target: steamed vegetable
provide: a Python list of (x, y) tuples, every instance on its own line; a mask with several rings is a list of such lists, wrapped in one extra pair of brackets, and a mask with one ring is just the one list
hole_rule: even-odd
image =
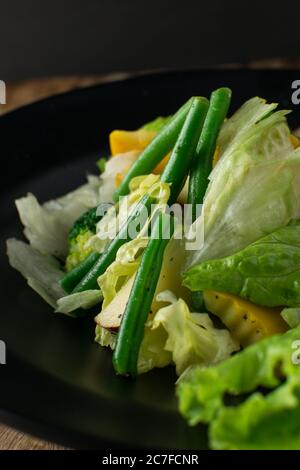
[(121, 323), (117, 338), (116, 346), (113, 357), (113, 363), (115, 371), (119, 374), (136, 376), (137, 372), (137, 366), (139, 351), (144, 334), (145, 323), (148, 317), (160, 274), (165, 249), (174, 232), (174, 224), (171, 218), (164, 214), (160, 213), (155, 223), (149, 240), (144, 252), (131, 289), (130, 295), (123, 314)]
[(113, 203), (113, 195), (115, 190), (120, 184), (124, 176), (135, 161), (136, 161), (140, 154), (140, 151), (132, 150), (127, 152), (116, 155), (112, 158), (108, 159), (106, 163), (105, 170), (101, 175), (101, 185), (99, 191), (99, 195), (102, 203)]
[(98, 205), (100, 201), (99, 194), (100, 178), (91, 175), (88, 179), (88, 183), (69, 193), (64, 196), (40, 205), (36, 198), (31, 194), (16, 200), (16, 206), (21, 220), (25, 228), (24, 233), (32, 247), (44, 254), (50, 254), (64, 260), (68, 251), (68, 234), (70, 229), (77, 218), (87, 210)]
[(276, 306), (286, 306), (295, 307), (300, 305), (300, 225), (291, 225), (278, 230), (271, 234), (253, 243), (241, 251), (228, 257), (201, 263), (188, 270), (184, 277), (184, 285), (194, 290), (212, 289), (237, 295), (258, 304), (271, 307)]
[(176, 366), (176, 371), (178, 375), (182, 374), (187, 368), (193, 365), (205, 365), (218, 362), (230, 356), (232, 352), (239, 350), (239, 344), (233, 338), (227, 330), (215, 328), (207, 313), (192, 313), (185, 302), (181, 299), (172, 298), (169, 292), (166, 291), (158, 295), (158, 300), (169, 300), (170, 305), (162, 308), (158, 311), (151, 324), (152, 329), (158, 328), (161, 324), (168, 335), (164, 349), (172, 354), (172, 358), (173, 362)]
[[(142, 258), (131, 292), (130, 296), (123, 315), (113, 360), (114, 366), (117, 373), (125, 375), (127, 374), (136, 375), (138, 353), (142, 341), (144, 330), (144, 324), (149, 313), (150, 308), (157, 285), (162, 264), (165, 247), (170, 238), (174, 229), (170, 229), (170, 235), (165, 241), (163, 226), (167, 217), (160, 214)], [(175, 202), (182, 188), (191, 164), (207, 110), (208, 105), (206, 99), (194, 98), (186, 119), (168, 163), (160, 180), (171, 185), (171, 194), (168, 202), (171, 204)]]
[(253, 98), (247, 102), (230, 118), (224, 122), (217, 142), (220, 152), (220, 159), (209, 177), (210, 182), (205, 195), (202, 213), (192, 227), (195, 234), (204, 233), (204, 244), (187, 252), (187, 267), (193, 266), (203, 261), (219, 258), (230, 255), (242, 249), (263, 236), (288, 224), (290, 220), (298, 217), (300, 212), (300, 194), (298, 181), (300, 173), (300, 150), (294, 148), (290, 140), (290, 131), (287, 125), (285, 111), (274, 112), (275, 104), (268, 105), (259, 98)]
[(122, 245), (134, 238), (141, 229), (149, 224), (149, 209), (152, 204), (156, 203), (158, 209), (163, 206), (168, 201), (170, 194), (170, 189), (168, 184), (160, 181), (158, 175), (151, 175), (136, 177), (130, 183), (131, 193), (119, 201), (117, 218), (115, 207), (111, 208), (99, 223), (95, 237), (95, 251), (102, 252), (101, 256), (82, 279), (74, 289), (74, 293), (90, 289), (94, 289), (98, 287), (97, 281), (98, 277), (104, 273), (114, 260), (117, 252)]
[[(137, 367), (138, 374), (142, 374), (156, 367), (164, 367), (173, 363), (176, 367), (177, 374), (181, 374), (190, 364), (205, 365), (211, 362), (218, 362), (230, 356), (232, 352), (239, 349), (238, 343), (234, 341), (229, 332), (224, 329), (218, 329), (214, 327), (207, 314), (192, 313), (183, 299), (179, 299), (170, 291), (160, 291), (155, 301), (161, 307), (156, 311), (150, 314), (146, 323), (144, 335), (139, 353)], [(96, 329), (96, 341), (103, 346), (115, 348), (117, 335), (98, 325)], [(168, 245), (166, 252), (170, 250)]]
[[(187, 177), (188, 173), (202, 127), (208, 106), (208, 101), (204, 98), (193, 99), (186, 119), (169, 160), (161, 176), (161, 184), (171, 187), (167, 202), (171, 204), (175, 202), (182, 188)], [(137, 222), (141, 220), (141, 214), (149, 211), (150, 206), (156, 201), (150, 193), (154, 191), (151, 187), (149, 192), (144, 195), (121, 228), (119, 232), (109, 245), (100, 258), (86, 275), (79, 283), (74, 290), (74, 293), (97, 287), (97, 278), (105, 272), (105, 271), (114, 260), (118, 249), (127, 241), (135, 237), (131, 237), (132, 228), (136, 228), (139, 224)]]
[(300, 308), (298, 307), (294, 308), (284, 308), (281, 312), (281, 316), (285, 322), (289, 325), (290, 328), (294, 328), (300, 325)]
[[(247, 348), (241, 352), (219, 364), (205, 368), (196, 367), (183, 377), (178, 386), (177, 392), (181, 412), (192, 426), (198, 423), (209, 423), (209, 445), (214, 449), (300, 449), (300, 393), (299, 350), (300, 326), (283, 334), (267, 338)], [(263, 393), (263, 387), (267, 393)]]
[(243, 346), (247, 346), (265, 337), (280, 333), (284, 333), (288, 328), (287, 324), (280, 315), (281, 308), (272, 308), (259, 306), (247, 301), (233, 295), (215, 291), (205, 290), (203, 294), (205, 304), (208, 311), (219, 317), (222, 322), (229, 330), (237, 342)]
[(71, 293), (72, 291), (80, 281), (87, 273), (92, 267), (100, 257), (100, 253), (93, 252), (90, 246), (86, 251), (91, 253), (85, 257), (84, 260), (69, 272), (61, 279), (60, 284), (66, 293)]
[(90, 209), (83, 214), (76, 220), (71, 229), (69, 233), (68, 239), (69, 247), (69, 252), (67, 256), (65, 264), (66, 270), (68, 272), (75, 268), (79, 264), (87, 258), (87, 256), (91, 254), (92, 249), (86, 245), (88, 241), (93, 235), (96, 231), (96, 226), (99, 221), (101, 217), (97, 215), (97, 207), (95, 207)]
[(134, 150), (144, 150), (150, 143), (157, 134), (165, 125), (169, 121), (170, 117), (159, 117), (154, 120), (146, 124), (139, 129), (134, 131), (119, 130), (115, 130), (110, 133), (109, 139), (111, 154), (113, 156)]
[(213, 156), (214, 156), (216, 148), (216, 141), (220, 130), (228, 110), (231, 98), (231, 90), (227, 88), (220, 88), (211, 93), (209, 108), (203, 127), (190, 174), (188, 196), (188, 203), (193, 205), (193, 220), (195, 220), (197, 212), (196, 208), (197, 204), (202, 204), (204, 195), (208, 185), (208, 177), (212, 169)]
[(7, 239), (7, 253), (11, 266), (20, 272), (24, 276), (27, 281), (29, 286), (33, 289), (48, 303), (55, 308), (57, 300), (65, 295), (64, 291), (60, 286), (59, 282), (64, 273), (60, 268), (60, 264), (53, 256), (43, 254), (28, 244), (16, 239)]
[(187, 116), (177, 140), (169, 160), (161, 176), (161, 181), (170, 184), (171, 192), (168, 203), (170, 205), (175, 202), (183, 187), (190, 170), (195, 155), (195, 151), (207, 112), (209, 103), (206, 98), (194, 98), (191, 105)]
[[(109, 267), (103, 275), (99, 277), (98, 282), (100, 288), (103, 295), (103, 302), (102, 309), (95, 319), (98, 325), (105, 328), (117, 330), (119, 328), (124, 311), (129, 298), (133, 282), (144, 250), (149, 240), (145, 237), (137, 237), (137, 238), (123, 245), (117, 253), (116, 259)], [(183, 286), (182, 287), (181, 270), (184, 258), (184, 244), (182, 240), (174, 237), (169, 243), (165, 251), (159, 278), (149, 314), (152, 319), (162, 306), (162, 300), (158, 301), (157, 298), (162, 291), (171, 290), (186, 302), (190, 302), (190, 291)], [(179, 226), (176, 230), (182, 230)]]
[(101, 291), (97, 290), (88, 290), (83, 292), (69, 295), (62, 297), (57, 300), (57, 305), (56, 312), (63, 313), (72, 317), (75, 317), (84, 315), (84, 312), (79, 309), (88, 310), (95, 305), (101, 302), (102, 298)]
[(131, 233), (136, 233), (136, 229), (139, 225), (142, 219), (141, 213), (148, 212), (151, 205), (155, 201), (149, 194), (145, 194), (129, 216), (125, 224), (121, 228), (117, 235), (110, 243), (107, 248), (100, 257), (86, 274), (80, 281), (74, 289), (72, 293), (81, 292), (85, 290), (98, 288), (97, 278), (102, 275), (114, 260), (118, 249), (127, 241), (132, 240)]
[(120, 196), (128, 195), (129, 189), (129, 183), (133, 177), (150, 173), (162, 159), (174, 146), (181, 128), (189, 111), (192, 102), (191, 98), (187, 103), (185, 103), (162, 129), (145, 149), (127, 173), (121, 184), (114, 194), (114, 201), (118, 202)]

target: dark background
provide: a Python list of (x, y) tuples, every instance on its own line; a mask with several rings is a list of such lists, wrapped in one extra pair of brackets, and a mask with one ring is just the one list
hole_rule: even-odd
[(64, 0), (0, 0), (0, 78), (4, 80), (16, 80), (35, 77), (59, 75), (128, 71), (163, 68), (205, 67), (215, 64), (232, 63), (246, 63), (253, 60), (276, 57), (299, 58), (299, 0), (288, 0), (282, 2), (255, 0), (244, 2), (236, 0), (187, 0), (183, 1), (167, 0)]

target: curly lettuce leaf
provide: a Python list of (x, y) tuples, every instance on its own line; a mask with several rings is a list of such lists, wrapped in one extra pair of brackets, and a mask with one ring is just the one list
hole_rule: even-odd
[(125, 175), (125, 174), (139, 156), (140, 151), (133, 150), (128, 152), (115, 155), (107, 160), (105, 165), (105, 169), (101, 175), (101, 179), (100, 196), (101, 201), (105, 203), (113, 203), (113, 194), (117, 186), (116, 185), (117, 178)]
[[(150, 315), (145, 326), (145, 332), (138, 358), (138, 374), (144, 373), (156, 367), (164, 367), (172, 364), (176, 366), (176, 371), (179, 376), (187, 368), (193, 365), (205, 365), (218, 362), (230, 356), (232, 352), (238, 350), (239, 346), (232, 338), (227, 330), (216, 329), (207, 314), (192, 313), (185, 302), (181, 299), (177, 299), (171, 291), (165, 291), (157, 295), (157, 301), (168, 305), (159, 309), (154, 315)], [(115, 335), (97, 324), (96, 331), (96, 341), (103, 346), (115, 347)]]
[(26, 243), (22, 241), (14, 239), (7, 239), (7, 253), (11, 266), (20, 272), (27, 281), (29, 286), (39, 294), (43, 299), (60, 313), (64, 313), (74, 317), (71, 313), (79, 309), (88, 309), (100, 302), (102, 298), (101, 290), (91, 290), (66, 296), (64, 291), (60, 286), (60, 281), (65, 274), (62, 270), (59, 261), (52, 256), (43, 254)]
[(60, 268), (59, 262), (52, 256), (43, 254), (28, 244), (16, 239), (7, 239), (7, 254), (9, 258), (10, 265), (17, 270), (27, 279), (28, 285), (34, 289), (45, 301), (55, 308), (57, 300), (65, 294), (59, 283), (60, 279), (63, 277), (64, 273)]
[(193, 291), (208, 289), (234, 294), (258, 304), (271, 307), (278, 306), (284, 306), (295, 307), (300, 305), (300, 225), (292, 225), (280, 229), (258, 240), (239, 252), (227, 257), (210, 261), (205, 261), (193, 267), (184, 274), (183, 284)]
[[(209, 423), (209, 437), (211, 447), (215, 449), (300, 449), (300, 348), (300, 326), (282, 335), (273, 336), (250, 346), (241, 352), (219, 364), (205, 368), (194, 367), (179, 383), (177, 390), (180, 411), (190, 424)], [(227, 405), (231, 397), (231, 404)]]
[(204, 243), (196, 250), (188, 250), (186, 266), (190, 267), (202, 261), (219, 258), (233, 254), (265, 235), (287, 225), (291, 219), (297, 218), (300, 210), (300, 193), (299, 189), (300, 169), (300, 150), (293, 148), (290, 138), (290, 133), (286, 120), (286, 111), (279, 111), (271, 113), (277, 105), (268, 105), (257, 97), (247, 102), (229, 119), (224, 124), (218, 140), (220, 159), (210, 176), (210, 182), (204, 200), (202, 213), (191, 228), (194, 233), (204, 233)]
[(296, 308), (285, 308), (282, 310), (280, 314), (281, 316), (289, 326), (290, 328), (294, 328), (300, 325), (300, 308), (298, 307), (294, 307)]
[(153, 330), (162, 326), (167, 334), (167, 338), (164, 346), (164, 350), (169, 351), (172, 356), (172, 360), (176, 367), (176, 371), (179, 376), (189, 367), (196, 364), (201, 365), (205, 365), (218, 362), (230, 356), (232, 352), (238, 350), (239, 346), (233, 339), (228, 331), (223, 329), (216, 329), (207, 313), (192, 313), (185, 302), (181, 299), (171, 299), (169, 293), (164, 293), (159, 294), (159, 300), (172, 302), (169, 305), (160, 309), (148, 326)]
[(57, 300), (57, 305), (56, 312), (66, 314), (72, 316), (72, 312), (76, 312), (79, 309), (87, 310), (97, 304), (101, 302), (102, 298), (102, 294), (100, 290), (87, 290), (82, 292), (72, 294), (62, 297)]
[(96, 229), (96, 233), (87, 243), (86, 248), (90, 248), (100, 253), (103, 252), (108, 243), (115, 237), (121, 227), (127, 220), (129, 215), (134, 209), (144, 195), (147, 193), (151, 194), (155, 200), (158, 208), (165, 205), (169, 197), (170, 191), (169, 184), (161, 182), (159, 175), (150, 174), (148, 175), (139, 176), (132, 179), (129, 186), (130, 192), (127, 196), (123, 197), (117, 205), (110, 206), (106, 213), (98, 223)]
[(100, 181), (98, 177), (90, 176), (86, 184), (58, 199), (49, 201), (42, 205), (38, 201), (35, 196), (30, 194), (15, 201), (19, 215), (24, 227), (24, 234), (29, 241), (32, 247), (40, 251), (41, 253), (53, 255), (63, 260), (68, 252), (68, 235), (69, 231), (76, 219), (83, 213), (90, 208), (97, 206), (99, 202), (99, 191)]

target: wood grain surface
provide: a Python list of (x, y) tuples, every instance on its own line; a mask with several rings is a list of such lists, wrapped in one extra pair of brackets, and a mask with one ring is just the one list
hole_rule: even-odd
[(6, 426), (0, 424), (0, 451), (3, 450), (65, 450), (67, 449), (56, 444), (41, 440), (29, 435)]

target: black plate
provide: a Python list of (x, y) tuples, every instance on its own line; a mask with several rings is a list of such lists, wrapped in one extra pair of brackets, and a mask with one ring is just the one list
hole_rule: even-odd
[(119, 446), (169, 448), (207, 448), (206, 427), (189, 428), (178, 414), (174, 390), (175, 373), (171, 367), (141, 376), (135, 381), (116, 377), (112, 369), (110, 352), (102, 349), (94, 343), (94, 325), (92, 320), (83, 319), (73, 320), (53, 313), (52, 309), (28, 287), (20, 274), (9, 267), (5, 254), (4, 240), (10, 236), (21, 237), (21, 228), (14, 205), (14, 199), (30, 191), (43, 201), (69, 191), (84, 181), (86, 171), (96, 172), (95, 159), (108, 153), (107, 138), (109, 131), (115, 128), (134, 129), (158, 115), (171, 114), (185, 99), (194, 94), (209, 95), (211, 90), (221, 85), (231, 86), (233, 93), (232, 110), (252, 96), (259, 95), (271, 100), (279, 101), (281, 106), (294, 109), (290, 122), (292, 126), (300, 125), (300, 110), (291, 103), (291, 83), (300, 74), (292, 71), (216, 71), (175, 72), (150, 75), (81, 90), (54, 97), (26, 107), (0, 118), (1, 166), (0, 178), (1, 254), (0, 339), (7, 343), (7, 365), (0, 365), (0, 399), (1, 417), (3, 421), (38, 435), (81, 448), (88, 447)]

